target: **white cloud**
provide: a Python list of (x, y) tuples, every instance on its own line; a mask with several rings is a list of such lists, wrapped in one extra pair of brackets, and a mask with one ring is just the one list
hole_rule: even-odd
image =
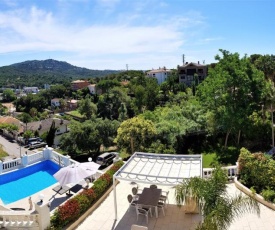
[[(168, 60), (163, 57), (177, 56), (182, 46), (187, 38), (191, 28), (195, 25), (202, 25), (201, 18), (193, 15), (192, 19), (185, 17), (175, 16), (168, 19), (160, 18), (154, 21), (154, 24), (138, 25), (133, 26), (130, 22), (117, 24), (115, 21), (111, 24), (105, 25), (78, 25), (76, 24), (66, 25), (60, 22), (56, 16), (51, 12), (44, 11), (36, 7), (32, 7), (28, 10), (23, 9), (6, 12), (0, 12), (0, 46), (1, 54), (15, 52), (45, 52), (49, 51), (58, 52), (67, 52), (78, 58), (79, 62), (82, 60), (89, 59), (99, 64), (104, 61), (99, 58), (104, 59), (106, 64), (106, 57), (110, 58), (110, 55), (121, 55), (125, 59), (120, 61), (125, 62), (126, 56), (129, 55), (131, 61), (136, 64), (141, 63), (148, 65), (148, 60), (160, 61), (159, 65), (165, 65), (162, 60)], [(99, 0), (102, 2), (111, 3), (117, 3), (119, 0)], [(142, 15), (133, 16), (132, 21), (136, 18), (142, 17)], [(189, 28), (188, 34), (183, 32), (185, 28)], [(153, 63), (148, 68), (154, 67)], [(145, 61), (146, 56), (150, 58)], [(115, 56), (113, 62), (117, 60)], [(175, 58), (170, 59), (175, 61)]]

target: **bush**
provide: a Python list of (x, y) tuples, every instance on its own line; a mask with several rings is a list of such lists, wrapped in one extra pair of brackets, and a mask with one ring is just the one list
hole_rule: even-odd
[(60, 206), (55, 210), (54, 214), (51, 218), (51, 228), (56, 229), (61, 229), (79, 218), (81, 214), (88, 210), (94, 203), (97, 200), (105, 193), (112, 183), (112, 177), (119, 169), (123, 164), (122, 160), (114, 164), (106, 173), (102, 175), (95, 181), (93, 186), (89, 189), (82, 191), (82, 192), (66, 202), (66, 203)]
[(247, 149), (243, 148), (242, 147), (238, 161), (239, 163), (239, 167), (240, 181), (248, 187), (252, 187), (252, 185), (258, 194), (259, 192), (259, 194), (266, 188), (274, 189), (275, 187), (275, 161), (270, 157), (262, 153), (257, 153), (251, 154)]
[(262, 190), (261, 194), (266, 201), (273, 202), (275, 201), (275, 191), (270, 189), (271, 188), (267, 188), (267, 189)]

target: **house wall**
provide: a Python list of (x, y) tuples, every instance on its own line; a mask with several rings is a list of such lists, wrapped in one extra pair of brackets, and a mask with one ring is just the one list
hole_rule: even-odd
[(184, 83), (189, 86), (193, 83), (194, 79), (194, 75), (197, 74), (199, 82), (202, 82), (207, 76), (207, 65), (203, 65), (194, 63), (190, 62), (192, 63), (186, 63), (186, 64), (182, 66), (178, 66), (179, 81), (180, 83)]
[(89, 84), (91, 84), (87, 81), (75, 81), (71, 83), (71, 86), (73, 90), (77, 90), (82, 89), (86, 87), (88, 87)]
[(167, 78), (170, 74), (170, 71), (166, 71), (166, 70), (161, 71), (155, 70), (157, 71), (151, 71), (147, 72), (147, 77), (152, 77), (157, 79), (158, 83), (159, 84), (160, 84), (167, 80)]

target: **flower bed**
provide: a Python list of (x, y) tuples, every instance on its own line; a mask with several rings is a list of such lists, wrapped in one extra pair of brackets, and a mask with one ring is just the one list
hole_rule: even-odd
[(86, 211), (108, 190), (112, 183), (112, 177), (119, 168), (123, 165), (122, 161), (114, 163), (114, 164), (107, 172), (102, 175), (95, 181), (93, 186), (90, 189), (84, 190), (79, 194), (75, 196), (71, 199), (67, 201), (64, 205), (62, 205), (56, 210), (51, 218), (51, 229), (61, 229), (75, 221)]

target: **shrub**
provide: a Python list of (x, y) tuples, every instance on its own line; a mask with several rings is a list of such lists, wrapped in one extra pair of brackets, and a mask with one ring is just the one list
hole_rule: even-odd
[(275, 198), (275, 191), (269, 188), (269, 187), (266, 189), (262, 190), (261, 194), (265, 200), (270, 202), (274, 202)]
[(80, 213), (80, 206), (77, 200), (75, 199), (70, 199), (63, 205), (59, 207), (57, 211), (59, 214), (60, 223), (64, 226), (71, 222), (73, 220), (74, 220), (79, 217)]
[(252, 187), (252, 185), (257, 192), (257, 193), (261, 193), (261, 191), (265, 188), (269, 188), (274, 189), (275, 187), (275, 162), (272, 158), (268, 156), (263, 153), (257, 153), (251, 154), (247, 149), (243, 148), (242, 147), (238, 161), (239, 163), (239, 168), (240, 180), (248, 187)]
[(114, 164), (106, 173), (102, 175), (95, 181), (93, 186), (89, 189), (83, 191), (71, 199), (67, 201), (56, 210), (51, 218), (51, 228), (57, 229), (61, 229), (72, 222), (76, 220), (83, 213), (91, 207), (94, 203), (97, 200), (105, 193), (112, 183), (112, 177), (119, 168), (123, 165), (123, 161), (119, 161)]
[(79, 205), (80, 210), (80, 214), (84, 213), (89, 207), (91, 203), (90, 202), (89, 198), (86, 196), (84, 195), (86, 194), (80, 194), (76, 196), (73, 199), (77, 201)]

